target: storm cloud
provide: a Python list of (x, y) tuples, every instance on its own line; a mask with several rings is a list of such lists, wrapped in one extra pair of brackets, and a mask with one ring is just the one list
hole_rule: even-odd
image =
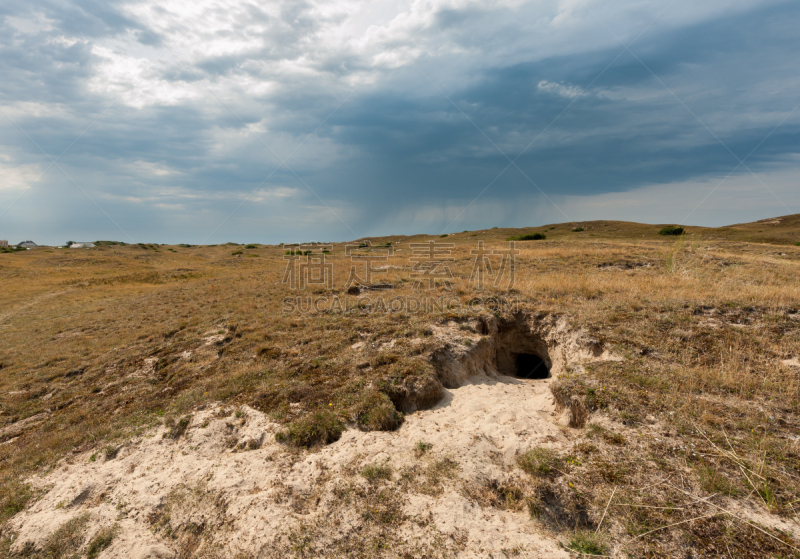
[(0, 238), (58, 243), (70, 238), (160, 242), (275, 242), (314, 239), (338, 240), (391, 233), (439, 232), (605, 218), (719, 225), (800, 211), (800, 194), (794, 184), (800, 164), (800, 34), (800, 4), (738, 0), (719, 6), (686, 1), (629, 3), (613, 1), (411, 2), (134, 2), (5, 2), (0, 11)]

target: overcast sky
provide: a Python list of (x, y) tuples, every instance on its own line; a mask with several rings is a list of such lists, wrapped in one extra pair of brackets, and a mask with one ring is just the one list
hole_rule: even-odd
[(720, 225), (800, 212), (800, 3), (795, 1), (597, 0), (520, 1), (482, 0), (184, 1), (6, 0), (0, 8), (0, 238), (58, 244), (71, 240), (115, 239), (130, 242), (198, 243), (339, 240), (398, 233), (440, 233), (499, 226), (513, 227), (597, 219)]

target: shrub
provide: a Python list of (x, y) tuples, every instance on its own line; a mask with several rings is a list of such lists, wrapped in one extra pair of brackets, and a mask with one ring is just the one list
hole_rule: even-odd
[(235, 251), (230, 254), (234, 256), (243, 254), (243, 251), (239, 250)]
[(513, 237), (510, 237), (506, 240), (513, 241), (519, 241), (538, 240), (542, 240), (546, 239), (546, 235), (543, 233), (535, 233), (531, 234), (527, 234)]
[(308, 447), (331, 443), (339, 439), (344, 429), (343, 424), (335, 414), (327, 410), (323, 410), (312, 414), (289, 424), (286, 428), (275, 435), (276, 441), (293, 444), (297, 446)]
[(253, 244), (249, 244), (244, 247), (247, 249), (254, 249), (258, 248), (258, 245)]
[(684, 234), (684, 229), (679, 226), (666, 226), (659, 231), (659, 235), (668, 236), (679, 236)]
[(574, 228), (570, 231), (575, 232), (581, 232), (585, 229), (579, 226)]

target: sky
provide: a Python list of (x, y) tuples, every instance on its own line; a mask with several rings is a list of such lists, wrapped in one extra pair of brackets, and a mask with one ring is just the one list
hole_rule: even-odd
[(800, 212), (800, 3), (791, 1), (587, 0), (528, 1), (518, 0), (333, 0), (325, 2), (283, 0), (29, 1), (7, 0), (0, 5), (0, 238), (16, 242), (27, 239), (46, 244), (103, 239), (130, 242), (186, 243), (336, 241), (391, 234), (444, 233), (495, 227), (520, 227), (601, 219), (717, 226)]

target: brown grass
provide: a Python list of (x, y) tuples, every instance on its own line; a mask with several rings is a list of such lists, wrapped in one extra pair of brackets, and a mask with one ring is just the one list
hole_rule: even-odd
[[(211, 401), (253, 405), (285, 424), (283, 440), (304, 447), (333, 441), (345, 427), (391, 430), (404, 422), (399, 407), (410, 391), (429, 385), (437, 370), (428, 357), (436, 347), (428, 326), (451, 316), (445, 311), (424, 314), (356, 311), (289, 315), (282, 312), (284, 297), (299, 295), (282, 285), (284, 248), (261, 245), (246, 251), (260, 258), (246, 258), (230, 246), (144, 248), (134, 245), (0, 254), (5, 298), (0, 314), (0, 419), (4, 425), (0, 449), (0, 522), (15, 515), (35, 496), (22, 480), (74, 451), (112, 447), (168, 418), (174, 418), (173, 436), (179, 437), (181, 422), (199, 405)], [(788, 224), (770, 233), (766, 224), (706, 232), (687, 227), (688, 235), (673, 240), (657, 236), (658, 226), (596, 222), (555, 226), (543, 241), (521, 242), (513, 294), (491, 288), (481, 293), (469, 285), (474, 241), (501, 247), (508, 236), (536, 233), (540, 228), (459, 233), (445, 239), (455, 243), (453, 292), (463, 303), (478, 295), (519, 296), (523, 311), (565, 314), (627, 359), (561, 375), (553, 389), (562, 405), (584, 407), (591, 427), (580, 432), (573, 454), (546, 458), (556, 466), (546, 473), (579, 495), (588, 523), (603, 510), (613, 487), (619, 487), (602, 528), (610, 545), (709, 510), (663, 487), (652, 493), (640, 489), (662, 479), (678, 480), (695, 494), (756, 503), (773, 513), (796, 519), (800, 493), (800, 452), (790, 435), (800, 430), (800, 373), (780, 361), (800, 357), (799, 248), (791, 245), (798, 234)], [(737, 546), (752, 529), (726, 516), (681, 524), (638, 539), (627, 548), (633, 554), (659, 556), (683, 545), (700, 546), (701, 534), (717, 531), (728, 545)], [(390, 295), (414, 295), (406, 252), (393, 257), (379, 281), (394, 285)], [(338, 269), (333, 291), (317, 288), (303, 292), (355, 300), (343, 287), (348, 265), (341, 244), (330, 255)], [(417, 473), (441, 484), (453, 472), (447, 464), (421, 466)], [(525, 499), (546, 504), (552, 496), (526, 488)], [(424, 238), (381, 238), (401, 245)], [(764, 237), (782, 246), (743, 242)], [(537, 461), (522, 467), (539, 476)], [(647, 509), (667, 503), (681, 508)], [(364, 342), (360, 352), (349, 347)]]

